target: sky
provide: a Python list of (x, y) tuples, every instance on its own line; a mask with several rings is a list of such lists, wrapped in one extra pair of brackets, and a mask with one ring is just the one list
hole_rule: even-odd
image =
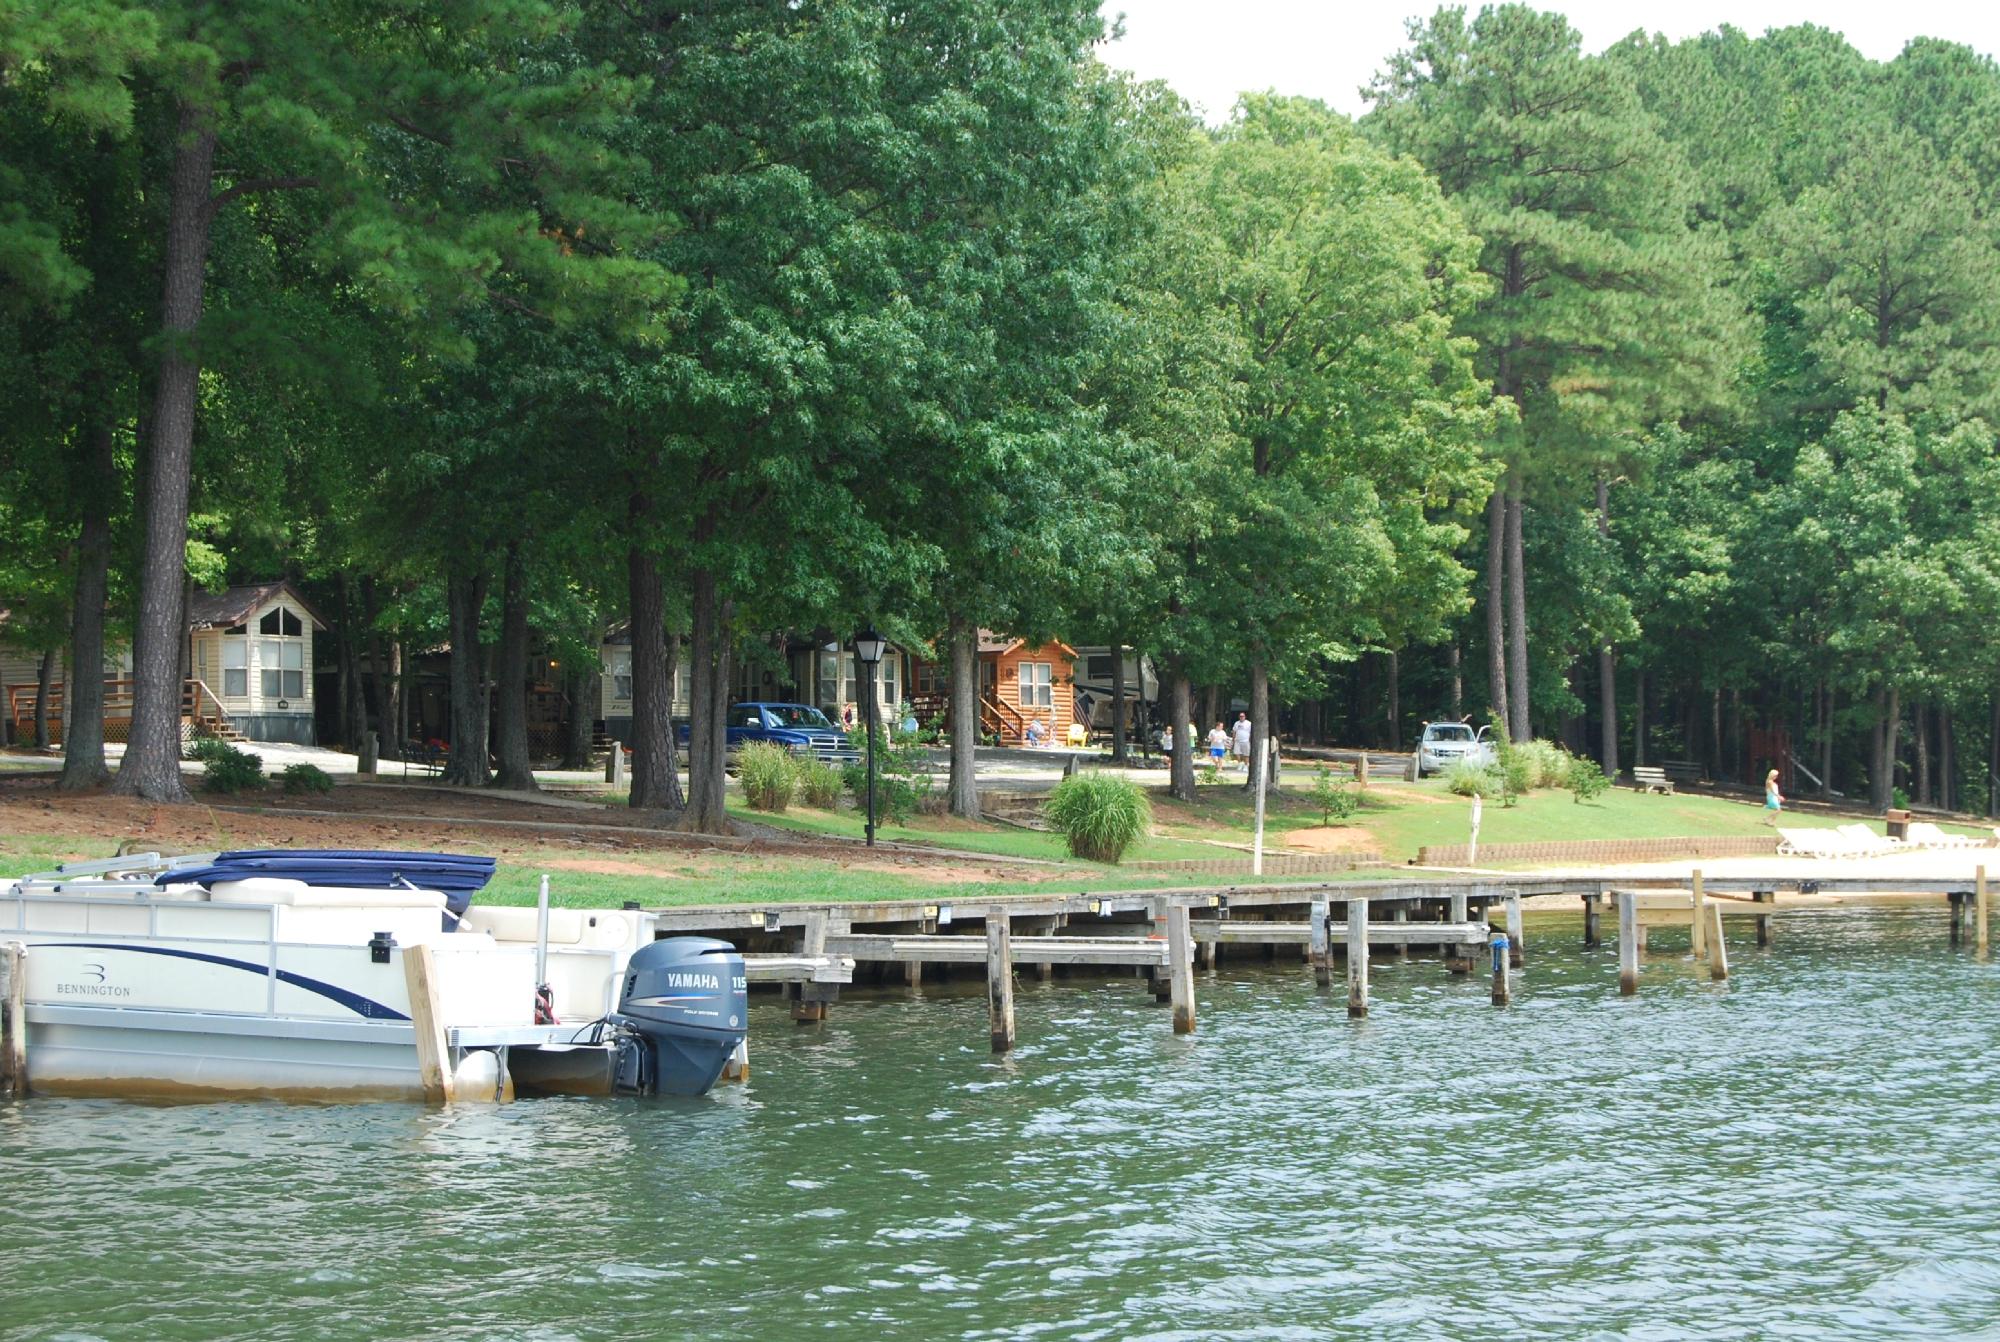
[[(1148, 79), (1164, 79), (1214, 122), (1224, 119), (1240, 91), (1269, 89), (1319, 98), (1355, 116), (1367, 110), (1357, 91), (1404, 42), (1406, 15), (1431, 13), (1435, 4), (1393, 0), (1104, 0), (1106, 19), (1124, 14), (1125, 36), (1102, 50), (1106, 62)], [(1892, 59), (1912, 36), (1929, 36), (1960, 42), (1992, 55), (2000, 48), (2000, 5), (1990, 0), (1815, 0), (1643, 0), (1542, 0), (1541, 7), (1563, 11), (1582, 35), (1586, 49), (1597, 52), (1639, 27), (1679, 39), (1729, 23), (1752, 34), (1807, 21), (1842, 32), (1861, 53), (1878, 60)]]

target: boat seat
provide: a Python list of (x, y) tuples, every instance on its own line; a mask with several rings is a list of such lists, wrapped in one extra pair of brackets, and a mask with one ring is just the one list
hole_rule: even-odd
[[(630, 938), (628, 923), (631, 916), (623, 911), (550, 908), (549, 913), (549, 943), (553, 946), (617, 947), (626, 944)], [(525, 906), (491, 906), (474, 904), (467, 912), (461, 924), (463, 930), (489, 933), (501, 942), (534, 944), (537, 937), (537, 909)]]
[(298, 880), (270, 877), (252, 877), (233, 881), (217, 881), (210, 888), (210, 898), (214, 901), (304, 907), (394, 908), (401, 909), (421, 908), (443, 910), (447, 904), (444, 894), (425, 890), (393, 890), (313, 886)]

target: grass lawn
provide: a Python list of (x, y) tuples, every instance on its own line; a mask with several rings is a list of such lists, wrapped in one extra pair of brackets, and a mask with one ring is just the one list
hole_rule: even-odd
[[(881, 839), (1004, 856), (1068, 863), (1072, 861), (1060, 834), (992, 824), (973, 824), (950, 817), (916, 817), (909, 826), (879, 823), (876, 836)], [(865, 823), (861, 813), (795, 809), (777, 815), (731, 807), (731, 814), (746, 822), (784, 829), (857, 838), (864, 837)], [(1176, 837), (1155, 835), (1140, 839), (1125, 855), (1131, 860), (1212, 859), (1231, 855), (1211, 845)]]

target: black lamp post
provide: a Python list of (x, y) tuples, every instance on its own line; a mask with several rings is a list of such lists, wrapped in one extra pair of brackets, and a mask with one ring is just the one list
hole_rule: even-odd
[(878, 697), (875, 685), (876, 670), (884, 654), (887, 642), (870, 626), (853, 639), (857, 657), (866, 669), (865, 682), (865, 697), (863, 718), (866, 735), (867, 806), (865, 832), (867, 846), (873, 846), (875, 841), (875, 754), (874, 749), (878, 708)]

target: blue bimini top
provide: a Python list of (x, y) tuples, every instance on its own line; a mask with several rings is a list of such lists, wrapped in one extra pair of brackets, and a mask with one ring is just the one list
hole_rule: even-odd
[(442, 893), (453, 918), (464, 915), (473, 895), (493, 878), (497, 862), (491, 857), (434, 853), (360, 850), (238, 850), (219, 853), (209, 866), (168, 870), (155, 879), (158, 885), (195, 883), (211, 889), (215, 883), (261, 876), (295, 880), (314, 886), (384, 889), (414, 888)]

